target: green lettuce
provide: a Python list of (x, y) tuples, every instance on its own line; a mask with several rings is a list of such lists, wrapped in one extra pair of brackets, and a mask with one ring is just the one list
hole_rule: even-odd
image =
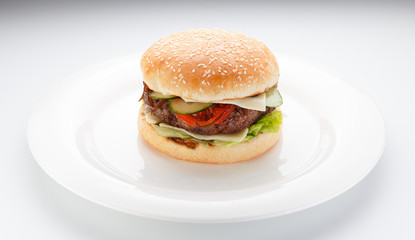
[(220, 140), (206, 141), (195, 138), (185, 133), (171, 128), (161, 127), (157, 125), (153, 125), (154, 128), (160, 136), (181, 138), (190, 139), (194, 140), (198, 142), (209, 143), (216, 145), (225, 147), (229, 147), (249, 140), (257, 136), (258, 134), (272, 132), (278, 132), (279, 129), (282, 122), (282, 116), (281, 111), (276, 110), (271, 113), (266, 115), (262, 117), (255, 123), (249, 127), (248, 132), (245, 138), (240, 142), (224, 141)]
[(185, 133), (171, 128), (162, 127), (153, 124), (152, 126), (156, 131), (159, 136), (169, 137), (173, 137), (189, 139), (193, 139), (193, 137)]
[(261, 118), (254, 124), (250, 126), (248, 132), (247, 137), (251, 135), (251, 139), (261, 133), (274, 132), (278, 132), (279, 129), (282, 122), (282, 116), (281, 111), (274, 111), (270, 114), (266, 115)]
[(197, 139), (185, 133), (186, 132), (179, 131), (175, 129), (164, 127), (163, 127), (153, 124), (153, 127), (156, 131), (159, 136), (169, 137), (173, 137), (186, 139), (190, 139), (194, 141), (201, 143), (199, 144), (207, 145), (207, 144), (212, 141), (208, 141)]

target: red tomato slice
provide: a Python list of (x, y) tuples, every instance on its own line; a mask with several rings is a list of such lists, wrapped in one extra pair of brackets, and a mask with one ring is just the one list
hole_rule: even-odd
[(197, 121), (195, 117), (191, 115), (186, 115), (176, 114), (176, 116), (184, 122), (191, 127), (197, 127), (196, 122)]
[[(187, 115), (176, 114), (176, 116), (184, 122), (191, 127), (203, 127), (208, 126), (214, 124), (219, 124), (225, 120), (234, 110), (236, 108), (234, 105), (226, 104), (216, 104), (210, 108), (203, 111), (195, 114)], [(205, 120), (207, 116), (211, 116), (209, 119)]]

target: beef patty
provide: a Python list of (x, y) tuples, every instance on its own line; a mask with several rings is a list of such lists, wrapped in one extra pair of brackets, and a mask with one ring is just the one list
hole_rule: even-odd
[[(258, 120), (261, 117), (268, 113), (273, 111), (276, 108), (267, 108), (266, 111), (258, 111), (254, 110), (246, 109), (236, 106), (235, 110), (224, 120), (219, 124), (213, 124), (208, 126), (202, 127), (192, 127), (188, 125), (176, 116), (176, 114), (171, 111), (168, 104), (168, 100), (159, 100), (150, 98), (149, 95), (152, 91), (147, 87), (145, 86), (144, 90), (143, 97), (144, 102), (149, 109), (154, 112), (152, 113), (159, 118), (164, 122), (173, 126), (179, 127), (191, 132), (205, 135), (222, 134), (228, 134), (240, 131), (248, 127)], [(153, 111), (157, 104), (159, 106)]]

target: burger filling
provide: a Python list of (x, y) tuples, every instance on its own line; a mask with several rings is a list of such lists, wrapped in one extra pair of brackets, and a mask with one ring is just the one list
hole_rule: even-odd
[[(267, 106), (264, 111), (253, 110), (241, 107), (233, 104), (215, 103), (186, 103), (180, 98), (168, 95), (163, 95), (152, 91), (145, 83), (142, 98), (146, 106), (146, 120), (151, 123), (159, 135), (168, 137), (177, 138), (190, 139), (216, 145), (227, 146), (231, 146), (238, 143), (243, 142), (255, 137), (261, 133), (278, 131), (282, 120), (281, 112), (275, 108), (282, 104), (282, 99), (275, 87), (267, 92)], [(274, 94), (278, 96), (269, 96)]]

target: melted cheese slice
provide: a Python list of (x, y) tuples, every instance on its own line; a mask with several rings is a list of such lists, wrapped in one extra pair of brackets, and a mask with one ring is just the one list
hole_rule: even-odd
[(204, 140), (220, 140), (224, 141), (241, 142), (246, 136), (248, 132), (248, 128), (245, 129), (235, 133), (229, 134), (223, 134), (207, 135), (203, 135), (190, 132), (185, 130), (181, 128), (175, 127), (164, 123), (160, 123), (159, 126), (162, 127), (174, 129), (178, 131), (180, 131), (189, 135), (197, 139)]
[[(253, 97), (249, 97), (240, 99), (234, 99), (218, 101), (214, 102), (215, 103), (232, 104), (246, 109), (250, 109), (260, 111), (266, 111), (266, 94), (264, 93)], [(186, 99), (183, 99), (187, 102), (193, 102)]]
[(217, 103), (223, 103), (236, 105), (243, 108), (255, 110), (260, 111), (266, 111), (266, 94), (264, 93), (256, 96), (240, 99), (224, 100), (216, 102)]
[(145, 114), (145, 118), (147, 122), (147, 123), (152, 124), (157, 124), (161, 122), (161, 120), (156, 116), (152, 114), (151, 113), (151, 112), (147, 110), (147, 109), (146, 107), (144, 112)]

